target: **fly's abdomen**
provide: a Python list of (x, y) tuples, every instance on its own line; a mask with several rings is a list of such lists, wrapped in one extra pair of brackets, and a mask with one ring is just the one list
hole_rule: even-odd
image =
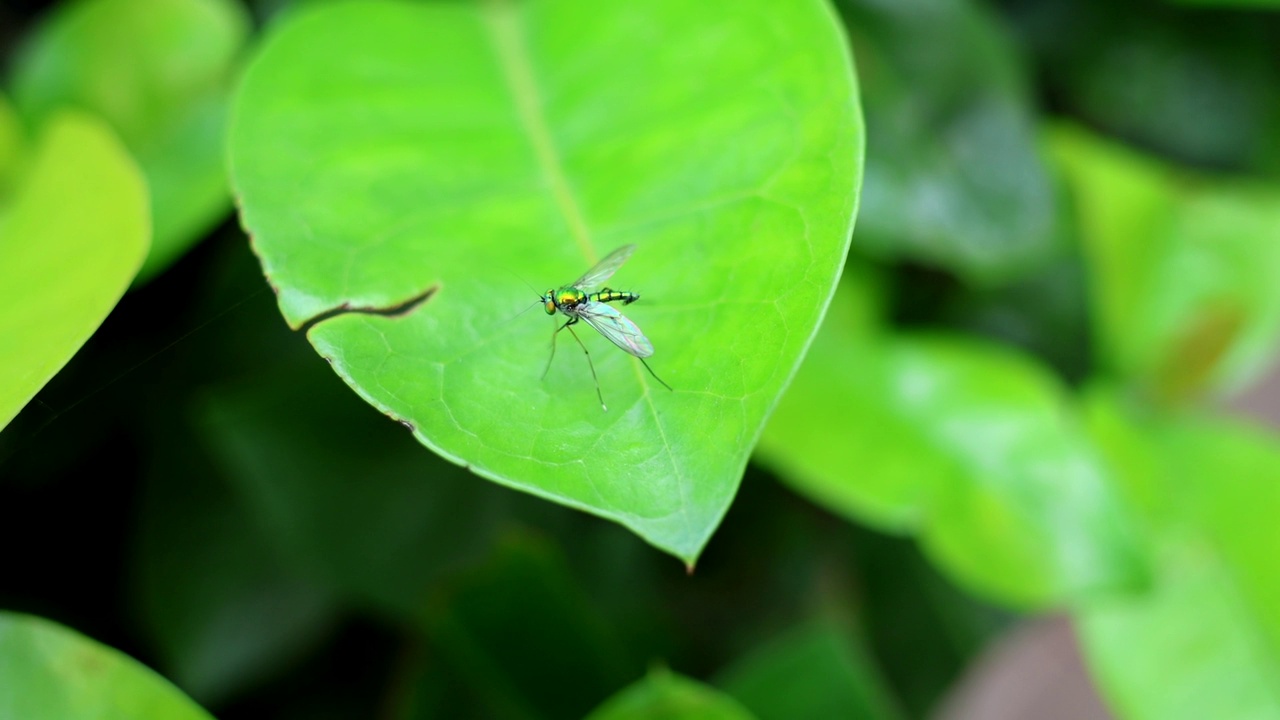
[(639, 299), (639, 294), (634, 292), (613, 290), (606, 288), (594, 294), (594, 299), (598, 302), (608, 303), (621, 301), (625, 306)]

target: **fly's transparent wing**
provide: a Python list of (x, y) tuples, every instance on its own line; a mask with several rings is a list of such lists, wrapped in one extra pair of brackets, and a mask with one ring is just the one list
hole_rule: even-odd
[(573, 286), (585, 292), (592, 292), (596, 290), (616, 272), (635, 250), (635, 244), (629, 244), (618, 248), (604, 258), (575, 282)]
[(653, 355), (654, 349), (652, 344), (636, 325), (611, 306), (600, 302), (590, 301), (578, 307), (576, 315), (620, 348), (636, 357), (643, 358)]

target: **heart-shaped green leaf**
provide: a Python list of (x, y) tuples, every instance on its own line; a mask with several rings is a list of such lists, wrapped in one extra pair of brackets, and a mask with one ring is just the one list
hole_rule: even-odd
[(78, 0), (61, 4), (14, 61), (14, 102), (32, 126), (38, 126), (61, 107), (73, 107), (94, 112), (109, 121), (145, 172), (150, 189), (154, 242), (139, 277), (148, 277), (174, 261), (230, 208), (224, 165), (224, 135), (230, 84), (242, 48), (250, 32), (250, 19), (238, 3), (230, 0)]
[(0, 611), (0, 718), (57, 718), (61, 720), (95, 720), (105, 718), (163, 718), (167, 720), (211, 720), (211, 716), (161, 677), (121, 653), (47, 620)]
[(99, 121), (77, 114), (55, 116), (45, 131), (13, 196), (0, 205), (0, 428), (4, 427), (89, 338), (126, 290), (146, 254), (149, 235), (145, 181), (123, 147)]
[[(850, 58), (831, 10), (819, 0), (613, 3), (492, 0), (474, 3), (357, 2), (302, 11), (277, 29), (247, 72), (234, 113), (231, 147), (233, 177), (247, 227), (288, 322), (295, 327), (317, 318), (308, 338), (355, 390), (379, 409), (411, 426), (423, 444), (488, 478), (625, 524), (650, 542), (692, 563), (727, 509), (763, 421), (790, 377), (823, 314), (847, 249), (861, 167), (862, 130)], [(608, 284), (642, 293), (642, 301), (624, 307), (657, 347), (649, 364), (675, 391), (664, 389), (633, 359), (580, 323), (577, 335), (587, 345), (608, 410), (602, 412), (586, 359), (567, 332), (544, 380), (552, 325), (540, 312), (516, 317), (538, 303), (538, 289), (570, 283), (613, 248), (631, 243), (639, 249)], [(396, 314), (329, 313), (352, 308), (399, 310)]]

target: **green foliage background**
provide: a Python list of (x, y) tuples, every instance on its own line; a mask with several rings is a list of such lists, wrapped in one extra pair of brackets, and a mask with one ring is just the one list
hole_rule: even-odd
[[(936, 716), (984, 649), (1025, 616), (1051, 611), (1069, 615), (1091, 678), (1119, 718), (1280, 718), (1280, 445), (1273, 430), (1224, 409), (1273, 370), (1280, 337), (1280, 17), (1276, 2), (1004, 0), (587, 3), (583, 0), (240, 2), (233, 0), (81, 0), (5, 4), (0, 19), (0, 495), (0, 717), (900, 718)], [(651, 363), (675, 391), (656, 386), (638, 363), (583, 327), (609, 409), (602, 412), (571, 338), (541, 379), (551, 327), (529, 288), (563, 284), (623, 243), (639, 248), (609, 285), (642, 293), (626, 310), (657, 346)]]

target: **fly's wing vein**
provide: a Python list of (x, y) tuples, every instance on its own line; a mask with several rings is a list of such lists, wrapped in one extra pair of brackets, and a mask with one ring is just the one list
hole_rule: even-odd
[(629, 244), (618, 248), (604, 258), (575, 282), (572, 286), (587, 292), (593, 292), (613, 275), (631, 255), (635, 249), (635, 244)]
[(621, 349), (637, 357), (644, 358), (653, 355), (654, 349), (652, 344), (636, 325), (611, 306), (600, 302), (592, 301), (580, 306), (577, 313), (579, 317)]

